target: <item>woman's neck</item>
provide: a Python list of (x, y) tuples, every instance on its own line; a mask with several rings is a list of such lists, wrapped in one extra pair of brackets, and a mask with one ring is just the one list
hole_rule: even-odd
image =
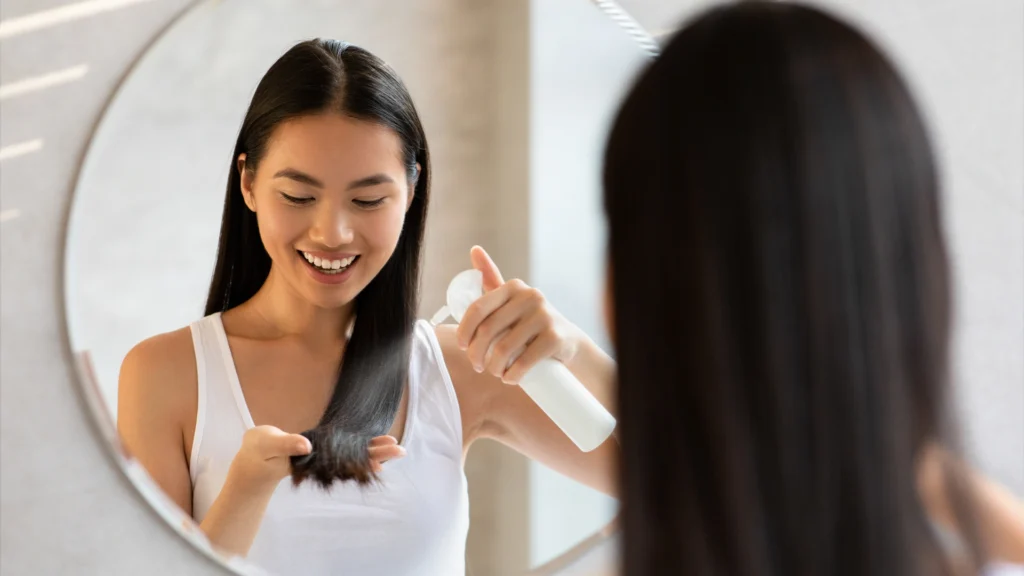
[(267, 279), (258, 291), (245, 305), (253, 316), (275, 337), (292, 337), (319, 342), (327, 342), (344, 339), (354, 313), (354, 301), (338, 308), (327, 309), (316, 306), (299, 294), (283, 279), (278, 276), (272, 267)]

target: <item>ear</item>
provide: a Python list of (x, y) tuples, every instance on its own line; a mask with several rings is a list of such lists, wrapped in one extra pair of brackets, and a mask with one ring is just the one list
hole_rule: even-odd
[(244, 200), (248, 208), (254, 212), (256, 211), (255, 198), (252, 189), (254, 177), (254, 171), (246, 170), (245, 159), (246, 161), (246, 153), (241, 153), (238, 158), (236, 167), (240, 174), (241, 192)]
[(409, 187), (407, 197), (407, 205), (406, 210), (408, 211), (411, 207), (412, 202), (415, 198), (415, 192), (422, 169), (421, 165), (417, 162), (415, 174), (409, 183)]

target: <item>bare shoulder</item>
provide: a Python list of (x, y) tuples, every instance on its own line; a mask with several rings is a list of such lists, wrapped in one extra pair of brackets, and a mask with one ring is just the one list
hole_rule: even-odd
[(505, 386), (500, 380), (487, 373), (481, 374), (474, 370), (465, 352), (459, 348), (456, 335), (457, 325), (443, 324), (434, 328), (450, 375), (457, 395), (462, 416), (465, 444), (467, 448), (475, 439), (489, 436), (486, 427), (489, 421), (490, 408), (494, 400)]
[(179, 422), (191, 413), (194, 419), (194, 408), (196, 404), (196, 363), (190, 328), (185, 328), (151, 337), (139, 343), (129, 351), (121, 365), (118, 388), (118, 422), (125, 416), (155, 417), (165, 421), (169, 418)]
[(196, 365), (190, 329), (185, 328), (147, 339), (135, 346), (127, 355), (122, 363), (118, 387), (117, 428), (122, 441), (130, 454), (146, 468), (150, 475), (169, 497), (187, 513), (191, 514), (191, 485), (188, 466), (195, 426), (198, 395)]
[(196, 365), (191, 330), (187, 327), (155, 336), (142, 341), (131, 349), (121, 364), (121, 379), (128, 377), (132, 384), (140, 385), (147, 388), (166, 388), (156, 384), (180, 382), (183, 378), (195, 381)]

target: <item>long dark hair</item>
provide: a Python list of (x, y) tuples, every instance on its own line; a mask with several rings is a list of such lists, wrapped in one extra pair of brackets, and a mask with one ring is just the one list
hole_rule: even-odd
[(355, 300), (355, 314), (358, 319), (345, 350), (343, 366), (324, 416), (315, 429), (302, 433), (313, 442), (312, 454), (291, 459), (295, 485), (310, 477), (326, 489), (333, 481), (354, 479), (364, 484), (373, 479), (367, 450), (371, 438), (388, 432), (397, 413), (408, 374), (411, 337), (417, 307), (420, 255), (429, 196), (430, 168), (428, 147), (422, 125), (407, 89), (391, 67), (364, 49), (333, 40), (317, 39), (298, 43), (275, 62), (260, 81), (244, 119), (231, 159), (216, 267), (206, 305), (206, 315), (226, 311), (252, 298), (267, 279), (272, 262), (260, 239), (256, 215), (245, 206), (241, 190), (241, 174), (235, 165), (240, 154), (246, 153), (245, 169), (255, 171), (274, 130), (284, 121), (304, 115), (330, 112), (381, 125), (394, 131), (401, 138), (403, 158), (410, 182), (415, 181), (414, 198), (407, 212), (398, 245), (389, 261)]
[(621, 418), (625, 574), (714, 574), (784, 576), (935, 574), (953, 570), (934, 535), (916, 489), (916, 460), (930, 442), (951, 437), (948, 398), (951, 289), (935, 165), (925, 126), (905, 84), (887, 59), (859, 32), (814, 8), (771, 2), (744, 2), (709, 10), (683, 28), (638, 80), (619, 111), (606, 148), (604, 174)]

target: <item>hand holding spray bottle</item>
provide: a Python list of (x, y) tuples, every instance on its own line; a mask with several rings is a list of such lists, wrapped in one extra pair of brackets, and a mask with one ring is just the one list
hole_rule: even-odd
[[(547, 358), (539, 362), (524, 375), (518, 385), (583, 452), (588, 452), (600, 446), (612, 433), (616, 424), (615, 419), (569, 370), (564, 364), (552, 358)], [(472, 269), (459, 273), (451, 282), (447, 291), (447, 305), (441, 308), (431, 319), (431, 323), (436, 326), (450, 316), (460, 323), (468, 307), (483, 295), (483, 274), (478, 270)]]

